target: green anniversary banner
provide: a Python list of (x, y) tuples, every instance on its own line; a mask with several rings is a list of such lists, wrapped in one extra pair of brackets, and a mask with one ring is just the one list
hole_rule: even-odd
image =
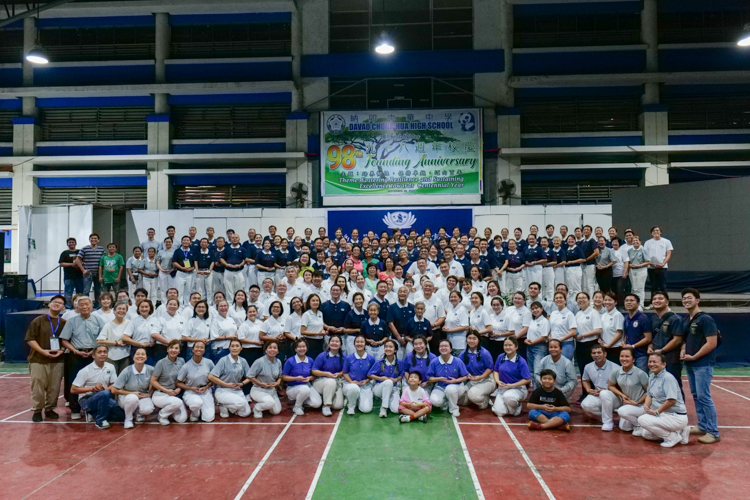
[(436, 110), (329, 111), (321, 113), (322, 190), (324, 196), (339, 195), (384, 195), (433, 194), (438, 195), (481, 194), (482, 159), (481, 111), (476, 109)]

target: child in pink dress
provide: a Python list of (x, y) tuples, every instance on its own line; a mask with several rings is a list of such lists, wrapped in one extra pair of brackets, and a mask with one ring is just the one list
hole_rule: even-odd
[(423, 422), (427, 421), (428, 415), (431, 411), (432, 405), (429, 395), (420, 385), (422, 381), (421, 374), (417, 371), (409, 373), (408, 383), (408, 387), (405, 388), (399, 401), (399, 405), (398, 410), (401, 415), (400, 420), (401, 423), (407, 423), (417, 419)]

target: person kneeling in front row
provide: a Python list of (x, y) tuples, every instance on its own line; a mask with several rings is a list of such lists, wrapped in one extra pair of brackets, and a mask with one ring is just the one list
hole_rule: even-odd
[(71, 387), (71, 394), (80, 395), (79, 403), (82, 409), (94, 418), (97, 428), (104, 429), (111, 427), (108, 421), (110, 415), (122, 417), (122, 412), (113, 398), (111, 391), (117, 378), (116, 371), (113, 365), (106, 362), (108, 351), (107, 346), (98, 346), (94, 352), (94, 362), (88, 365), (79, 371)]
[(139, 413), (135, 420), (142, 423), (146, 416), (151, 414), (155, 409), (150, 392), (150, 382), (154, 367), (145, 364), (148, 358), (146, 348), (139, 348), (135, 351), (133, 359), (134, 364), (123, 369), (114, 384), (112, 392), (117, 396), (118, 405), (124, 410), (125, 416), (124, 425), (125, 429), (133, 428), (134, 413)]
[(645, 414), (638, 417), (638, 423), (641, 427), (643, 438), (649, 440), (662, 440), (661, 447), (672, 447), (679, 443), (687, 445), (690, 431), (685, 404), (677, 381), (672, 374), (666, 371), (666, 357), (659, 353), (651, 353), (648, 359), (648, 366), (651, 372), (649, 379), (647, 394), (644, 406)]
[(541, 386), (534, 390), (527, 405), (530, 421), (528, 424), (529, 429), (534, 430), (546, 430), (560, 428), (566, 431), (570, 431), (570, 427), (569, 423), (570, 417), (570, 406), (562, 391), (555, 387), (556, 373), (550, 369), (543, 369), (540, 374), (540, 378)]

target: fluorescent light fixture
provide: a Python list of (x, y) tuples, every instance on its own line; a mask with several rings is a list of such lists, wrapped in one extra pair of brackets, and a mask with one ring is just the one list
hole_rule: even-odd
[(39, 46), (34, 46), (29, 52), (26, 56), (26, 60), (36, 64), (46, 64), (50, 61), (46, 55)]
[(745, 47), (746, 47), (750, 46), (750, 23), (746, 23), (743, 29), (743, 37), (737, 42), (738, 46)]
[(391, 43), (386, 33), (384, 31), (381, 36), (377, 46), (375, 47), (375, 51), (379, 54), (383, 55), (392, 53), (395, 51), (395, 47)]

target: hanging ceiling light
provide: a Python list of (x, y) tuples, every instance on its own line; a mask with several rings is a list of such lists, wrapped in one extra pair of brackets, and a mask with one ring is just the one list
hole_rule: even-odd
[(750, 23), (746, 23), (743, 29), (743, 35), (741, 39), (737, 42), (738, 46), (745, 47), (746, 47), (750, 46)]
[(39, 24), (40, 18), (40, 6), (41, 5), (37, 4), (37, 20), (36, 24), (37, 30), (37, 35), (36, 39), (35, 44), (30, 51), (26, 54), (25, 59), (31, 63), (40, 64), (46, 64), (50, 61), (46, 54), (43, 50), (41, 46), (40, 39)]
[(395, 47), (392, 44), (386, 32), (382, 32), (381, 36), (376, 47), (375, 46), (375, 51), (379, 54), (383, 55), (392, 53), (395, 51)]

